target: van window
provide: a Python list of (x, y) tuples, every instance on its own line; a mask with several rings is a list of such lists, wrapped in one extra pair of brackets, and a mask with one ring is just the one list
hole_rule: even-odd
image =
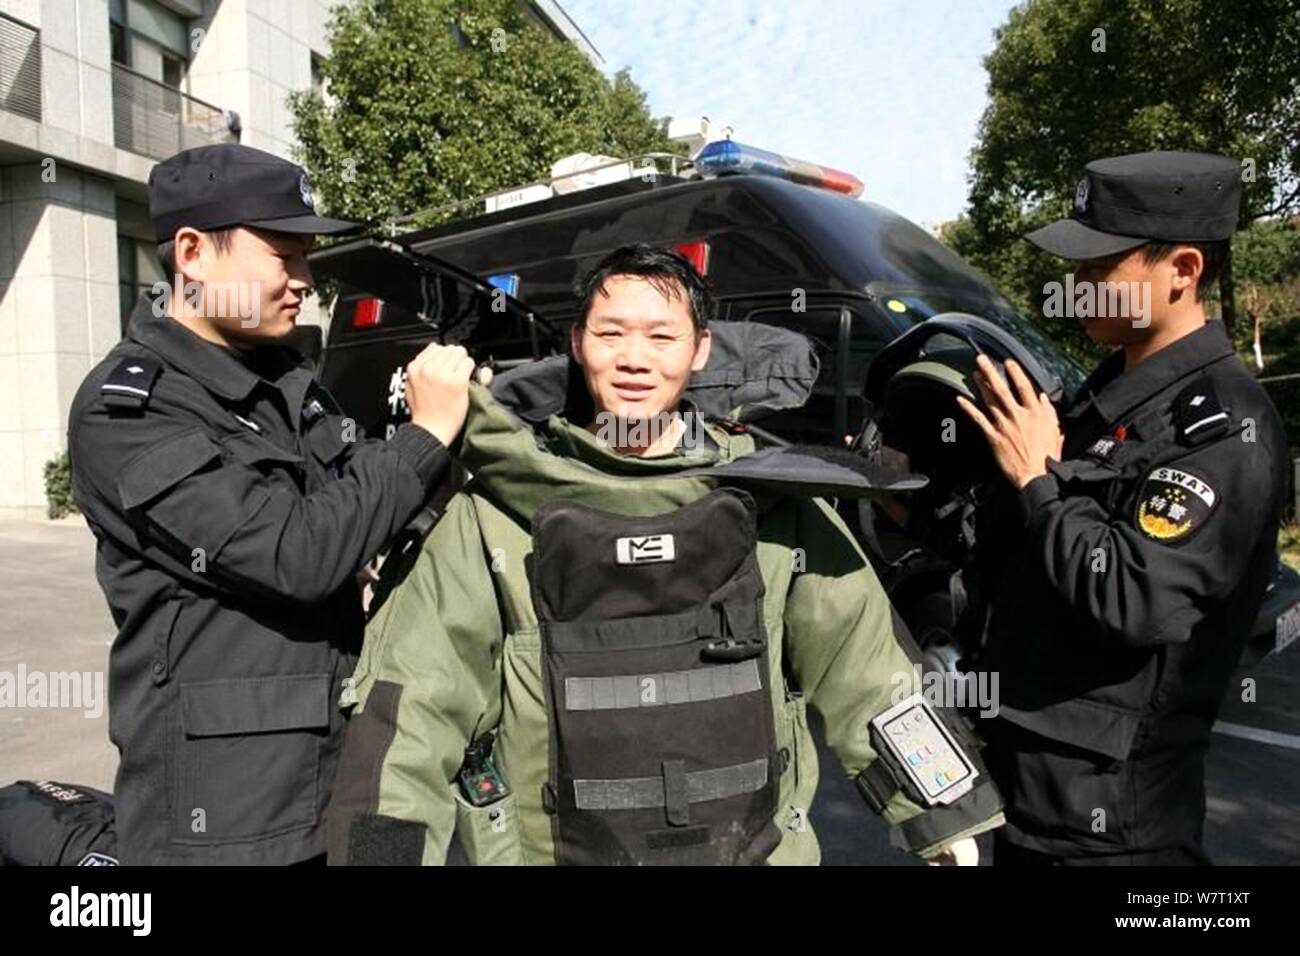
[[(842, 444), (843, 436), (834, 436), (838, 359), (837, 352), (841, 306), (820, 306), (797, 313), (788, 308), (760, 309), (748, 313), (745, 320), (784, 327), (801, 333), (809, 339), (820, 361), (819, 378), (812, 395), (802, 408), (778, 413), (757, 423), (780, 436), (806, 442), (813, 439), (834, 444)], [(854, 433), (860, 427), (864, 409), (862, 394), (868, 365), (875, 354), (888, 344), (889, 338), (861, 314), (852, 310), (848, 357), (847, 430)]]
[(1026, 317), (1010, 309), (987, 302), (980, 302), (949, 295), (939, 291), (919, 290), (903, 290), (889, 291), (883, 288), (879, 295), (883, 307), (911, 323), (918, 323), (935, 315), (952, 312), (967, 313), (990, 321), (1009, 332), (1022, 344), (1047, 368), (1060, 378), (1068, 396), (1076, 392), (1086, 377), (1082, 369)]
[[(332, 321), (340, 323), (340, 336), (350, 339), (363, 338), (383, 338), (405, 335), (439, 336), (449, 342), (461, 342), (473, 335), (488, 305), (477, 297), (473, 290), (456, 281), (443, 280), (430, 285), (429, 321), (424, 320), (409, 308), (391, 301), (384, 301), (374, 325), (357, 329), (351, 324), (358, 304), (371, 299), (370, 294), (348, 289), (341, 295), (334, 309)], [(488, 313), (493, 317), (510, 318), (508, 309), (506, 313)]]

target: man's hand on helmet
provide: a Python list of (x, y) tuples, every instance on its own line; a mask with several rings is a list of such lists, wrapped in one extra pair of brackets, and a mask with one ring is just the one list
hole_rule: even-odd
[(985, 434), (999, 466), (1008, 479), (1018, 488), (1022, 488), (1035, 478), (1046, 474), (1046, 459), (1061, 459), (1063, 438), (1056, 411), (1045, 394), (1037, 393), (1029, 378), (1016, 362), (1009, 360), (1005, 363), (1008, 381), (1003, 379), (989, 359), (981, 354), (974, 379), (988, 411), (987, 415), (966, 398), (959, 396), (957, 400), (960, 406)]

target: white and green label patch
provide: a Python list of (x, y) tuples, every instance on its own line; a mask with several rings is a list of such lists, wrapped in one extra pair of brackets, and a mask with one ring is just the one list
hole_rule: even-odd
[(616, 540), (616, 558), (618, 564), (636, 564), (674, 561), (676, 556), (674, 536), (670, 533), (653, 535), (622, 537)]

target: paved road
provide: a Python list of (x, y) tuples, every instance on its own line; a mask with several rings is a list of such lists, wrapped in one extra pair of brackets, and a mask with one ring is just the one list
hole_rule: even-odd
[[(1300, 644), (1294, 644), (1284, 652), (1240, 669), (1231, 683), (1207, 757), (1207, 791), (1206, 850), (1218, 864), (1300, 864)], [(859, 795), (838, 770), (833, 755), (822, 746), (822, 777), (812, 821), (822, 839), (824, 864), (907, 864), (913, 861), (889, 847), (885, 828), (867, 811)], [(1243, 702), (1243, 680), (1254, 680), (1254, 702)], [(981, 841), (982, 857), (987, 859), (987, 841)]]
[[(0, 520), (0, 672), (16, 675), (21, 666), (29, 673), (92, 673), (90, 690), (93, 694), (96, 673), (105, 690), (108, 651), (115, 629), (93, 574), (94, 538), (79, 518), (61, 522)], [(21, 778), (61, 780), (110, 790), (118, 756), (109, 741), (106, 701), (99, 716), (87, 716), (84, 699), (80, 708), (0, 708), (0, 786)]]
[[(1300, 647), (1297, 643), (1284, 654), (1242, 669), (1233, 683), (1207, 758), (1208, 784), (1207, 849), (1218, 863), (1300, 863)], [(6, 583), (0, 602), (0, 671), (104, 673), (113, 626), (93, 575), (94, 539), (79, 520), (64, 522), (0, 520), (0, 579)], [(87, 717), (84, 700), (82, 708), (0, 708), (0, 786), (18, 778), (53, 779), (110, 789), (117, 755), (109, 742), (107, 712)], [(824, 860), (828, 864), (869, 863), (907, 865), (915, 862), (889, 846), (886, 829), (870, 813), (828, 753), (822, 750), (822, 784), (811, 818), (822, 839)], [(1241, 701), (1244, 678), (1255, 680), (1255, 702)]]

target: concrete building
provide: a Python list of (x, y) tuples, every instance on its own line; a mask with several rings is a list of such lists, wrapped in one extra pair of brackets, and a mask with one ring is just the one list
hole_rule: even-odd
[[(332, 0), (0, 0), (0, 517), (36, 517), (45, 513), (43, 466), (66, 447), (66, 416), (72, 396), (88, 370), (119, 340), (130, 305), (161, 276), (147, 214), (145, 185), (151, 165), (181, 149), (210, 142), (236, 141), (288, 157), (293, 144), (286, 94), (319, 83), (318, 64), (328, 55), (327, 26)], [(562, 40), (574, 43), (599, 65), (600, 55), (556, 2), (526, 2), (530, 18)], [(299, 321), (318, 325), (322, 320), (310, 299)]]

